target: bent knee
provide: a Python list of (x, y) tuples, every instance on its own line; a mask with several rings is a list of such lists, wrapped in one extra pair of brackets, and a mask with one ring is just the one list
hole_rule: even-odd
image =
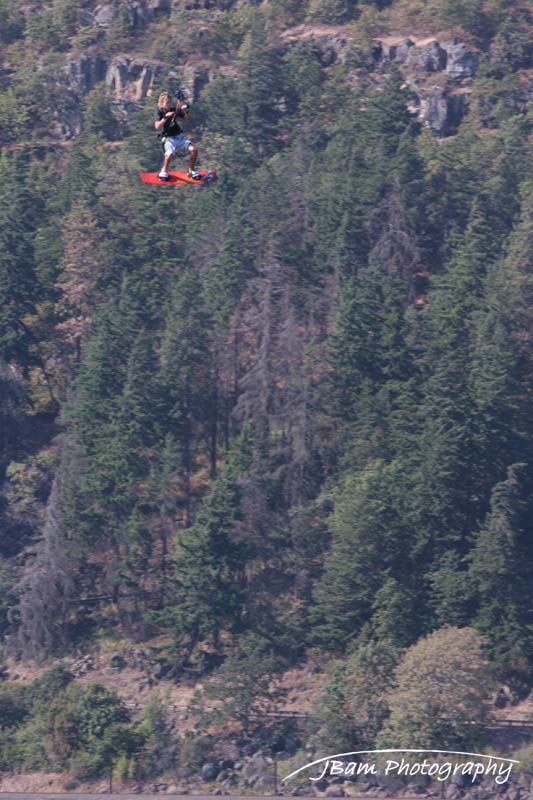
[(197, 148), (194, 144), (190, 144), (192, 145), (189, 145), (188, 150), (191, 154), (194, 153), (198, 153)]

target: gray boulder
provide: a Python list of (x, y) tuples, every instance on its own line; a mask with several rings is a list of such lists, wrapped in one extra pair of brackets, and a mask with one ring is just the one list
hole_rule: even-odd
[(460, 800), (464, 796), (464, 792), (457, 786), (452, 783), (450, 783), (444, 791), (444, 797), (448, 800)]
[[(73, 662), (70, 666), (70, 671), (74, 676), (79, 677), (86, 674), (94, 669), (94, 661), (92, 656), (88, 655)], [(64, 138), (63, 134), (59, 138)], [(0, 674), (2, 668), (0, 666)], [(1, 680), (1, 673), (0, 678)]]
[(115, 14), (114, 7), (110, 4), (105, 4), (97, 6), (94, 12), (94, 24), (102, 27), (106, 27), (110, 25), (114, 18)]
[(349, 41), (341, 35), (329, 34), (310, 37), (313, 43), (316, 47), (321, 64), (325, 67), (330, 66), (336, 63), (345, 63), (348, 51), (348, 47)]
[(254, 791), (267, 792), (274, 788), (274, 779), (273, 770), (271, 769), (270, 773), (268, 772), (264, 773), (257, 777), (253, 784), (254, 788)]
[(394, 61), (398, 63), (404, 63), (407, 59), (409, 54), (412, 47), (414, 47), (414, 43), (410, 38), (406, 38), (397, 45), (394, 56)]
[(125, 8), (126, 12), (133, 27), (137, 28), (142, 27), (162, 13), (166, 13), (171, 9), (170, 0), (122, 0), (122, 3)]
[(201, 776), (202, 780), (206, 782), (210, 781), (215, 780), (220, 770), (218, 766), (215, 762), (207, 762), (203, 766), (201, 770)]
[(405, 63), (409, 67), (417, 71), (432, 73), (444, 70), (447, 64), (447, 53), (436, 40), (423, 47), (411, 47), (408, 52)]
[(118, 653), (115, 653), (110, 656), (108, 664), (109, 668), (114, 669), (120, 671), (126, 667), (126, 661), (122, 654)]
[(85, 54), (80, 54), (68, 62), (65, 67), (69, 84), (77, 95), (83, 96), (93, 89), (95, 85), (105, 79), (107, 68), (107, 63), (105, 59), (98, 54), (91, 55)]
[(260, 755), (256, 755), (246, 763), (242, 770), (243, 777), (249, 781), (253, 779), (257, 780), (259, 776), (273, 772), (273, 769), (272, 765), (268, 763), (264, 757)]
[(419, 116), (437, 135), (445, 136), (454, 133), (466, 111), (467, 95), (463, 93), (453, 94), (446, 89), (434, 86), (428, 89), (414, 88), (419, 104)]
[(399, 42), (392, 44), (386, 44), (382, 42), (378, 42), (380, 48), (378, 52), (381, 59), (384, 63), (396, 62), (397, 63), (404, 63), (407, 59), (411, 50), (414, 46), (414, 42), (410, 38), (406, 38)]
[(385, 796), (392, 797), (396, 798), (405, 791), (406, 785), (401, 777), (386, 777), (382, 783), (382, 787), (385, 793)]
[(475, 75), (479, 62), (478, 54), (468, 48), (466, 44), (460, 42), (456, 44), (452, 44), (446, 48), (447, 61), (446, 66), (446, 73), (453, 78), (461, 78), (472, 77)]
[(327, 797), (344, 797), (345, 795), (344, 789), (339, 785), (331, 785), (326, 788), (325, 795)]
[(145, 59), (135, 59), (125, 56), (118, 56), (113, 59), (106, 72), (105, 77), (106, 84), (114, 93), (116, 101), (138, 103), (147, 95), (163, 72), (165, 67), (161, 62)]

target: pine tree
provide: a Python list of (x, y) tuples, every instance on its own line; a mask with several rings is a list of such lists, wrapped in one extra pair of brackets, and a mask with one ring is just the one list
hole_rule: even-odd
[(278, 93), (277, 88), (279, 84), (276, 63), (267, 42), (264, 19), (260, 11), (254, 10), (250, 32), (243, 43), (239, 53), (239, 69), (242, 76), (240, 83), (240, 104), (242, 116), (241, 127), (238, 132), (245, 140), (250, 142), (257, 156), (263, 157), (273, 152), (276, 146), (279, 112), (276, 107)]
[(56, 311), (59, 318), (57, 325), (58, 332), (65, 343), (65, 356), (71, 363), (80, 360), (82, 346), (88, 337), (95, 308), (101, 295), (98, 289), (99, 279), (105, 268), (99, 246), (99, 238), (101, 234), (93, 214), (85, 198), (80, 197), (63, 220), (62, 233), (64, 253), (61, 264), (62, 270), (56, 286), (60, 293)]
[(29, 349), (34, 339), (27, 317), (35, 313), (39, 287), (35, 272), (33, 253), (33, 244), (35, 204), (20, 175), (23, 170), (18, 158), (13, 158), (4, 152), (0, 161), (0, 212), (1, 216), (0, 235), (0, 355), (5, 359), (16, 358), (26, 364), (30, 360)]
[(176, 587), (173, 599), (174, 605), (170, 607), (164, 617), (173, 634), (178, 651), (184, 658), (188, 658), (197, 644), (206, 642), (218, 649), (222, 632), (237, 633), (241, 627), (244, 571), (246, 550), (244, 544), (236, 539), (236, 527), (242, 514), (240, 494), (235, 468), (228, 464), (219, 473), (208, 496), (199, 511), (194, 525), (182, 533), (177, 547), (175, 573)]
[[(181, 276), (173, 291), (167, 314), (160, 347), (160, 364), (158, 380), (158, 389), (160, 397), (160, 428), (163, 434), (172, 434), (181, 451), (181, 467), (184, 477), (185, 506), (190, 506), (190, 480), (194, 464), (195, 450), (199, 448), (201, 437), (208, 441), (216, 432), (215, 420), (218, 412), (215, 401), (213, 367), (209, 343), (210, 328), (198, 280), (192, 272), (188, 271)], [(216, 470), (216, 441), (211, 441), (212, 455), (212, 471)]]
[(472, 360), (471, 389), (480, 416), (483, 420), (483, 437), (480, 442), (493, 474), (494, 465), (498, 465), (501, 476), (509, 463), (531, 460), (531, 405), (530, 392), (525, 389), (531, 384), (531, 362), (528, 345), (530, 320), (530, 249), (533, 243), (530, 190), (527, 181), (521, 189), (521, 214), (510, 237), (506, 255), (492, 266), (487, 277), (485, 306), (477, 318), (475, 344)]
[(367, 269), (355, 279), (344, 281), (340, 288), (336, 323), (331, 339), (332, 386), (337, 412), (342, 420), (351, 420), (355, 418), (359, 398), (365, 382), (376, 383), (381, 376), (381, 365), (375, 347), (375, 341), (379, 334), (376, 328), (380, 313), (380, 288), (374, 270)]
[(530, 679), (533, 654), (533, 615), (530, 599), (533, 557), (533, 538), (531, 528), (532, 511), (531, 504), (531, 468), (524, 464), (516, 464), (509, 467), (506, 480), (496, 485), (492, 493), (490, 511), (482, 528), (478, 534), (472, 551), (470, 572), (478, 599), (478, 610), (475, 620), (475, 625), (489, 641), (491, 654), (497, 669), (521, 678)]
[[(405, 573), (405, 564), (408, 557), (405, 539), (407, 532), (394, 496), (398, 488), (398, 468), (395, 464), (389, 467), (378, 462), (370, 465), (356, 475), (347, 475), (330, 521), (332, 536), (331, 550), (326, 557), (323, 575), (316, 587), (311, 615), (314, 625), (311, 635), (314, 640), (335, 651), (342, 651), (350, 640), (354, 638), (371, 616), (376, 594), (388, 578), (394, 577), (398, 579)], [(385, 602), (387, 590), (383, 589), (382, 596)], [(377, 609), (378, 617), (384, 612)]]
[(483, 299), (487, 267), (499, 256), (494, 251), (493, 231), (490, 227), (483, 198), (479, 198), (472, 205), (470, 221), (447, 273), (436, 280), (432, 292), (432, 303), (422, 331), (425, 338), (422, 360), (425, 368), (425, 384), (419, 412), (421, 429), (419, 433), (418, 476), (411, 498), (414, 516), (413, 524), (419, 533), (420, 554), (436, 567), (440, 558), (449, 547), (464, 555), (468, 549), (473, 532), (486, 512), (494, 466), (484, 455), (481, 445), (483, 438), (483, 418), (476, 408), (469, 384), (469, 374), (472, 367), (472, 346), (476, 323)]

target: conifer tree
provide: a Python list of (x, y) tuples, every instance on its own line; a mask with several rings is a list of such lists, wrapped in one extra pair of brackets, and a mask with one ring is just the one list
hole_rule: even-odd
[(531, 674), (531, 663), (533, 655), (533, 615), (530, 599), (530, 588), (533, 575), (533, 538), (531, 528), (532, 513), (531, 502), (531, 468), (524, 464), (516, 464), (509, 467), (506, 480), (496, 485), (492, 493), (490, 511), (482, 528), (477, 535), (471, 556), (471, 566), (470, 571), (478, 599), (478, 609), (475, 621), (476, 626), (490, 642), (490, 649), (496, 668), (516, 677), (529, 678)]
[(5, 359), (16, 358), (27, 364), (29, 357), (29, 348), (34, 338), (27, 317), (34, 313), (39, 287), (36, 277), (33, 256), (34, 211), (35, 205), (26, 186), (20, 175), (22, 168), (18, 158), (11, 157), (5, 152), (0, 159), (0, 212), (1, 216), (0, 235), (0, 354)]
[(267, 43), (264, 18), (259, 10), (254, 10), (250, 32), (241, 46), (239, 64), (242, 79), (240, 83), (240, 100), (242, 111), (242, 128), (238, 133), (251, 143), (257, 155), (263, 157), (271, 153), (275, 147), (279, 113), (276, 108), (278, 82), (276, 63)]
[[(323, 575), (316, 588), (311, 617), (314, 622), (312, 638), (329, 648), (342, 651), (348, 642), (356, 636), (370, 617), (376, 594), (387, 578), (401, 576), (410, 562), (404, 541), (406, 533), (397, 505), (393, 499), (398, 483), (398, 469), (396, 465), (387, 466), (376, 462), (360, 472), (347, 476), (330, 521), (333, 539), (330, 553), (326, 557)], [(384, 603), (389, 590), (383, 589), (382, 596)], [(377, 609), (378, 617), (385, 612)]]
[(93, 214), (85, 198), (81, 197), (76, 202), (64, 219), (61, 230), (64, 246), (64, 253), (61, 264), (62, 268), (56, 288), (61, 292), (56, 311), (59, 318), (57, 329), (65, 343), (65, 357), (72, 362), (79, 361), (81, 357), (81, 348), (88, 336), (95, 307), (100, 297), (98, 286), (100, 276), (104, 268), (99, 245), (100, 232)]
[(186, 659), (197, 644), (206, 642), (218, 649), (222, 632), (237, 633), (242, 626), (242, 604), (244, 587), (245, 545), (236, 538), (236, 527), (242, 515), (240, 494), (235, 467), (228, 465), (221, 470), (214, 483), (211, 492), (200, 508), (194, 525), (182, 533), (177, 547), (175, 573), (176, 587), (173, 599), (174, 603), (164, 616), (166, 626), (172, 631), (178, 651)]
[[(181, 466), (184, 482), (185, 504), (188, 509), (190, 499), (190, 480), (194, 463), (195, 449), (199, 447), (201, 438), (209, 439), (212, 429), (210, 424), (217, 415), (212, 372), (213, 367), (209, 344), (209, 321), (205, 311), (199, 283), (195, 275), (189, 270), (181, 276), (173, 291), (167, 314), (160, 347), (160, 367), (158, 379), (158, 390), (161, 398), (159, 426), (162, 432), (171, 434), (181, 450)], [(210, 442), (216, 454), (216, 442)], [(211, 468), (216, 469), (214, 462)]]

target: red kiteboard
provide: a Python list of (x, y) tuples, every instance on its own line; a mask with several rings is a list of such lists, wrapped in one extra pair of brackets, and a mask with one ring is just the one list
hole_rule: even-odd
[(203, 185), (217, 180), (217, 174), (215, 170), (199, 170), (200, 179), (194, 179), (189, 177), (186, 171), (169, 171), (169, 180), (162, 180), (158, 177), (158, 173), (146, 172), (140, 173), (140, 177), (143, 183), (158, 185), (182, 185), (186, 184)]

